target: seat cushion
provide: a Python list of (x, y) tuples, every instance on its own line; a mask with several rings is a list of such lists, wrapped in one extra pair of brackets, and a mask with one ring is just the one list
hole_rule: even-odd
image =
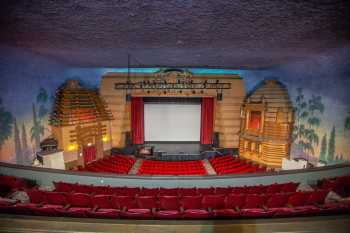
[(209, 218), (213, 216), (207, 211), (202, 209), (188, 209), (183, 212), (183, 217), (185, 218), (196, 219)]
[(87, 216), (87, 212), (91, 209), (90, 208), (84, 207), (72, 207), (68, 209), (57, 209), (57, 212), (64, 215), (64, 216), (75, 217), (85, 217)]
[(131, 218), (150, 218), (152, 217), (152, 213), (150, 209), (128, 209), (128, 210), (124, 212), (120, 212), (120, 216), (122, 217)]
[(154, 215), (156, 218), (167, 219), (180, 219), (182, 216), (181, 212), (177, 210), (159, 210), (161, 211), (157, 211)]
[(119, 213), (120, 211), (116, 209), (98, 209), (97, 211), (93, 211), (91, 210), (87, 211), (87, 215), (90, 217), (97, 218), (117, 218), (119, 217)]
[(251, 208), (249, 209), (242, 209), (241, 212), (241, 216), (246, 217), (272, 217), (274, 215), (275, 211), (276, 210), (270, 209), (265, 210), (261, 208)]
[(215, 209), (214, 208), (213, 213), (216, 218), (236, 218), (240, 216), (240, 213), (236, 211), (233, 209)]

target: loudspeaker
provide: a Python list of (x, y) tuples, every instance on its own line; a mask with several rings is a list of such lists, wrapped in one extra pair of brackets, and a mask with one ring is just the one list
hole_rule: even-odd
[(132, 145), (131, 132), (125, 132), (125, 146), (127, 146)]
[(218, 148), (220, 143), (219, 144), (220, 140), (219, 142), (220, 139), (219, 136), (219, 132), (214, 132), (213, 137), (213, 146), (214, 148)]
[(223, 94), (221, 93), (217, 93), (217, 99), (218, 101), (222, 101), (223, 99)]

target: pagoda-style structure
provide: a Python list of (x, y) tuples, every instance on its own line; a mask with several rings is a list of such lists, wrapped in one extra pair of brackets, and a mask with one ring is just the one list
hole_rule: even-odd
[(290, 154), (291, 136), (293, 128), (293, 107), (286, 87), (278, 81), (274, 80), (266, 80), (247, 97), (242, 107), (241, 116), (241, 128), (239, 148), (240, 156), (246, 158), (273, 168), (281, 168), (283, 158), (289, 158)]
[(110, 122), (113, 118), (111, 113), (108, 109), (106, 104), (97, 91), (87, 89), (82, 87), (77, 80), (69, 80), (60, 88), (56, 91), (56, 99), (50, 119), (50, 124), (52, 127), (52, 132), (58, 143), (58, 149), (63, 150), (65, 163), (68, 167), (76, 165), (83, 165), (90, 161), (104, 157), (102, 152), (111, 148), (111, 143)]

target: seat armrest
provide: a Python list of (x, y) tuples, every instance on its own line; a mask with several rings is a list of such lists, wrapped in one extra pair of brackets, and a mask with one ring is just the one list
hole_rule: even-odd
[(94, 212), (96, 212), (99, 207), (96, 205), (95, 205), (92, 210)]
[(71, 206), (71, 204), (67, 204), (64, 208), (66, 210), (70, 208)]

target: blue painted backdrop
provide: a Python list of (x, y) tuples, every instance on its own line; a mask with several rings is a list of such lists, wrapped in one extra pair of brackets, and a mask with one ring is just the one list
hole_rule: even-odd
[[(296, 110), (295, 121), (295, 127), (293, 138), (292, 157), (306, 157), (315, 161), (321, 159), (332, 163), (350, 159), (350, 100), (350, 69), (348, 56), (350, 49), (345, 47), (344, 49), (325, 54), (262, 70), (225, 70), (191, 69), (195, 73), (238, 73), (243, 77), (248, 91), (253, 90), (255, 86), (265, 78), (274, 78), (279, 80), (287, 86)], [(111, 71), (125, 71), (125, 69), (97, 68), (86, 68), (72, 67), (27, 51), (16, 48), (0, 47), (1, 57), (0, 66), (0, 160), (21, 163), (29, 163), (39, 141), (50, 134), (50, 129), (48, 125), (48, 116), (52, 106), (54, 91), (66, 80), (72, 78), (78, 78), (86, 85), (92, 88), (98, 88), (102, 74)], [(140, 71), (154, 72), (158, 68), (135, 70)]]

